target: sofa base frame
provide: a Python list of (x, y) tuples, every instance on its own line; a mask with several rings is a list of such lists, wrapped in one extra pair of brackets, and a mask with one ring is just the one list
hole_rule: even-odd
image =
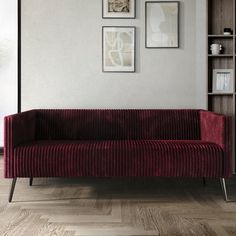
[[(231, 202), (231, 200), (229, 200), (227, 192), (226, 183), (224, 178), (220, 178), (221, 187), (223, 192), (225, 201), (227, 202)], [(13, 177), (11, 186), (10, 190), (9, 197), (8, 199), (9, 203), (13, 201), (12, 200), (14, 192), (17, 179), (18, 178), (14, 178)], [(29, 185), (32, 186), (33, 182), (33, 178), (32, 176), (29, 180)], [(204, 177), (203, 180), (204, 186), (206, 183), (206, 181)]]

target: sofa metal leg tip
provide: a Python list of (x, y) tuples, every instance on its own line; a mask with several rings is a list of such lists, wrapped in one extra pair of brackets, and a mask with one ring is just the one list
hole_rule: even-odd
[(224, 199), (226, 203), (231, 203), (236, 201), (233, 200), (228, 198), (228, 195), (226, 186), (226, 182), (224, 178), (220, 178), (220, 181), (224, 196)]

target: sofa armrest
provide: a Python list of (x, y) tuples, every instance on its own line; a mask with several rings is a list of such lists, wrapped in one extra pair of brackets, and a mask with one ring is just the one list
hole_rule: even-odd
[(223, 149), (224, 155), (223, 177), (230, 177), (232, 174), (232, 122), (231, 118), (226, 116), (217, 114), (213, 112), (207, 111), (200, 111), (200, 118), (201, 136), (201, 140), (218, 144)]
[(20, 144), (24, 143), (28, 141), (33, 141), (35, 138), (35, 116), (36, 112), (35, 110), (31, 110), (31, 111), (24, 112), (4, 117), (4, 176), (7, 178), (13, 178), (14, 176), (14, 168), (13, 151), (14, 147)]

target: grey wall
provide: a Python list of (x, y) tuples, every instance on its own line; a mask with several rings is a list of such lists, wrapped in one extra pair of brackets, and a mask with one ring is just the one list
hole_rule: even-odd
[(0, 147), (4, 146), (3, 145), (3, 117), (10, 114), (17, 112), (17, 0), (0, 0)]
[(196, 86), (195, 84), (196, 92), (196, 103), (197, 107), (206, 108), (207, 108), (207, 70), (208, 72), (207, 65), (207, 60), (208, 48), (207, 37), (208, 31), (206, 26), (207, 18), (207, 1), (205, 0), (196, 0), (196, 54)]
[[(204, 52), (200, 54), (199, 49), (204, 51), (206, 37), (204, 29), (206, 28), (205, 18), (205, 0), (182, 0), (180, 12), (180, 49), (145, 49), (145, 0), (137, 0), (137, 19), (129, 20), (125, 19), (119, 20), (115, 19), (109, 20), (102, 18), (101, 0), (22, 0), (22, 110), (34, 108), (205, 108), (206, 104), (206, 73), (205, 57)], [(137, 72), (132, 74), (120, 73), (112, 73), (106, 74), (102, 73), (102, 26), (108, 26), (129, 25), (137, 27), (137, 48), (136, 52), (137, 64)]]

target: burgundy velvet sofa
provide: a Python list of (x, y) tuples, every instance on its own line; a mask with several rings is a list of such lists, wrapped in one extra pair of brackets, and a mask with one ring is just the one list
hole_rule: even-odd
[(34, 177), (142, 177), (188, 177), (219, 178), (227, 200), (227, 194), (224, 180), (232, 175), (231, 158), (231, 150), (230, 119), (225, 116), (202, 110), (33, 110), (5, 117), (5, 134), (4, 153), (5, 177), (13, 179), (8, 202), (11, 202), (17, 177), (30, 178), (30, 186)]

